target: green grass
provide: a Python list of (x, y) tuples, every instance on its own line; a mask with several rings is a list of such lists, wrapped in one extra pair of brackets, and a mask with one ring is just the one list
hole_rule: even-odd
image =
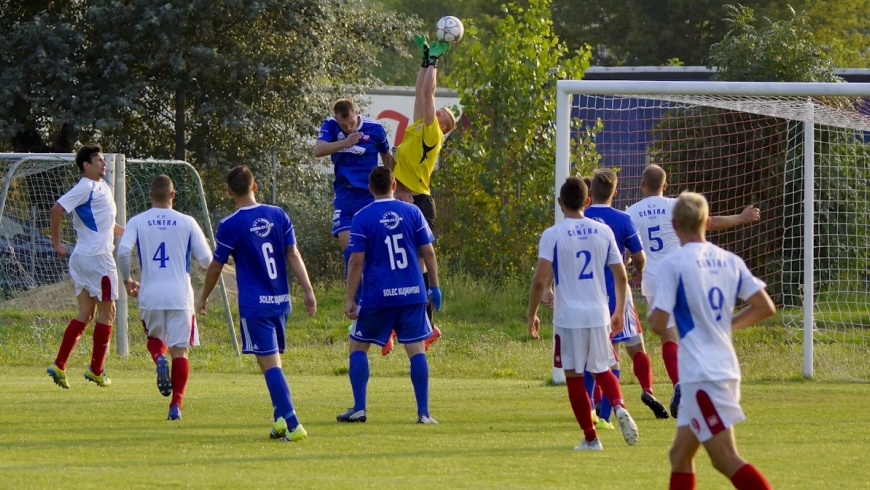
[[(311, 437), (302, 443), (282, 443), (268, 439), (271, 408), (261, 375), (193, 372), (181, 422), (166, 422), (167, 399), (158, 395), (151, 370), (113, 371), (114, 385), (103, 390), (71, 374), (71, 390), (60, 390), (37, 368), (5, 367), (0, 368), (0, 441), (0, 480), (3, 488), (339, 488), (666, 488), (669, 475), (667, 451), (674, 432), (674, 421), (657, 421), (640, 402), (636, 386), (624, 389), (641, 434), (637, 446), (627, 447), (616, 430), (599, 434), (606, 450), (595, 454), (573, 452), (582, 435), (571, 414), (564, 387), (549, 387), (538, 381), (507, 379), (432, 379), (432, 414), (441, 424), (437, 426), (416, 426), (412, 389), (408, 379), (373, 377), (370, 383), (368, 424), (339, 425), (333, 417), (349, 405), (351, 396), (346, 377), (288, 375), (298, 412)], [(765, 473), (776, 489), (858, 488), (870, 481), (866, 455), (870, 450), (870, 385), (805, 382), (745, 384), (743, 394), (748, 421), (736, 426), (740, 453)], [(703, 450), (697, 458), (698, 488), (731, 489), (729, 482), (713, 470)], [(670, 393), (669, 387), (656, 387), (663, 396)]]

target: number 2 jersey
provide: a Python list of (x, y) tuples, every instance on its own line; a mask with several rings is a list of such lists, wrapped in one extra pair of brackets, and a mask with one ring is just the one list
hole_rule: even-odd
[(122, 275), (129, 277), (129, 257), (134, 246), (137, 250), (141, 272), (141, 280), (139, 296), (139, 308), (145, 310), (194, 310), (194, 295), (190, 280), (191, 255), (204, 267), (208, 265), (212, 257), (211, 250), (202, 231), (196, 221), (192, 217), (168, 208), (151, 208), (129, 220), (119, 245), (118, 260)]
[(658, 286), (653, 307), (669, 314), (675, 319), (680, 338), (678, 355), (680, 382), (716, 381), (734, 379), (740, 379), (740, 370), (731, 335), (732, 314), (738, 299), (746, 300), (765, 287), (765, 283), (752, 275), (741, 258), (708, 242), (690, 242), (664, 260), (660, 265), (658, 273)]
[(552, 262), (556, 290), (554, 308), (554, 325), (561, 328), (592, 328), (603, 327), (610, 324), (610, 314), (604, 274), (604, 267), (622, 262), (622, 257), (616, 244), (612, 230), (607, 226), (589, 218), (576, 219), (566, 218), (563, 221), (545, 230), (539, 242), (539, 258)]
[(213, 260), (225, 264), (232, 255), (235, 263), (240, 318), (257, 318), (270, 317), (288, 314), (291, 310), (288, 280), (286, 269), (285, 248), (296, 244), (293, 226), (287, 214), (279, 207), (261, 204), (240, 208), (220, 222), (216, 235), (217, 245)]
[(360, 307), (369, 308), (427, 303), (428, 299), (417, 255), (418, 247), (432, 243), (434, 238), (420, 209), (413, 205), (390, 198), (377, 200), (361, 210), (354, 216), (351, 227), (348, 251), (365, 253)]

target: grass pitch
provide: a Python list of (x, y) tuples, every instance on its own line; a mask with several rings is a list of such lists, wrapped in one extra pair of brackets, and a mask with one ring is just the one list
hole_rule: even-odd
[[(600, 453), (574, 452), (582, 436), (571, 414), (564, 387), (517, 379), (432, 379), (431, 406), (439, 426), (416, 426), (411, 380), (403, 377), (372, 377), (369, 388), (369, 423), (338, 425), (333, 417), (352, 403), (347, 376), (288, 376), (298, 413), (310, 436), (301, 443), (281, 443), (268, 439), (271, 409), (262, 375), (192, 372), (182, 422), (165, 421), (169, 400), (159, 395), (151, 369), (109, 371), (115, 385), (102, 389), (82, 379), (77, 365), (68, 368), (72, 389), (61, 391), (39, 367), (0, 367), (0, 486), (7, 488), (349, 488), (666, 488), (669, 476), (667, 451), (675, 430), (673, 420), (657, 421), (640, 402), (637, 385), (625, 386), (626, 399), (641, 431), (638, 445), (628, 448), (617, 430), (600, 433), (605, 450)], [(805, 382), (747, 384), (742, 388), (748, 421), (736, 426), (740, 453), (762, 470), (776, 488), (801, 489), (834, 488), (866, 488), (870, 479), (870, 385)], [(715, 472), (702, 450), (697, 459), (699, 489), (732, 489), (727, 479)], [(671, 388), (660, 384), (656, 393), (666, 402)]]

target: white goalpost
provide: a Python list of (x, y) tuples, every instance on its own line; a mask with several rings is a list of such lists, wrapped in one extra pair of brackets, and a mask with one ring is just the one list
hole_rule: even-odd
[[(751, 339), (758, 348), (740, 352), (742, 364), (769, 364), (761, 377), (809, 377), (865, 380), (870, 378), (867, 357), (870, 353), (870, 255), (870, 147), (870, 84), (816, 83), (606, 81), (565, 80), (557, 83), (555, 192), (572, 171), (573, 129), (603, 123), (595, 146), (602, 158), (600, 165), (619, 169), (619, 192), (613, 206), (622, 209), (639, 200), (640, 172), (648, 163), (660, 164), (668, 173), (667, 196), (689, 189), (706, 195), (713, 214), (730, 214), (751, 203), (762, 209), (761, 223), (711, 235), (711, 241), (742, 256), (756, 275), (766, 281), (779, 310), (767, 333)], [(564, 382), (564, 373), (554, 368), (553, 381)], [(564, 218), (556, 204), (556, 222)]]
[[(51, 245), (48, 233), (48, 220), (51, 208), (59, 197), (75, 185), (82, 176), (75, 164), (75, 154), (0, 153), (0, 289), (0, 305), (29, 309), (64, 307), (75, 308), (67, 261), (58, 258)], [(128, 217), (141, 213), (151, 207), (149, 195), (150, 180), (156, 175), (167, 174), (173, 179), (177, 194), (172, 207), (196, 218), (214, 248), (214, 236), (200, 176), (189, 163), (181, 161), (127, 159), (125, 155), (106, 153), (107, 170), (105, 180), (113, 190), (117, 210), (116, 223), (124, 227)], [(119, 297), (116, 303), (115, 336), (117, 353), (121, 356), (129, 355), (128, 304), (125, 288), (119, 286)], [(230, 336), (236, 355), (240, 354), (225, 284), (222, 276), (219, 283)], [(76, 241), (69, 218), (65, 216), (61, 231), (61, 239), (71, 248)], [(120, 237), (115, 237), (115, 246), (119, 243)]]

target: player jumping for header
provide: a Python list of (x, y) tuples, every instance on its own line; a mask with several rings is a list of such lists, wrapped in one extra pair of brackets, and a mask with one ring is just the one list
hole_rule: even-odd
[[(771, 299), (764, 289), (765, 283), (753, 276), (741, 258), (706, 241), (705, 230), (709, 228), (710, 220), (707, 201), (702, 195), (684, 191), (675, 202), (672, 213), (673, 229), (682, 247), (662, 261), (658, 270), (658, 284), (650, 318), (652, 329), (661, 335), (668, 329), (669, 318), (675, 318), (680, 341), (678, 352), (682, 399), (677, 418), (677, 433), (670, 451), (671, 473), (670, 490), (695, 490), (694, 457), (700, 445), (704, 446), (715, 468), (730, 479), (735, 488), (743, 490), (760, 490), (772, 488), (762, 474), (738, 455), (732, 426), (745, 419), (740, 403), (740, 368), (732, 342), (732, 331), (750, 326), (774, 314), (775, 308)], [(737, 298), (747, 301), (748, 306), (732, 317)]]

